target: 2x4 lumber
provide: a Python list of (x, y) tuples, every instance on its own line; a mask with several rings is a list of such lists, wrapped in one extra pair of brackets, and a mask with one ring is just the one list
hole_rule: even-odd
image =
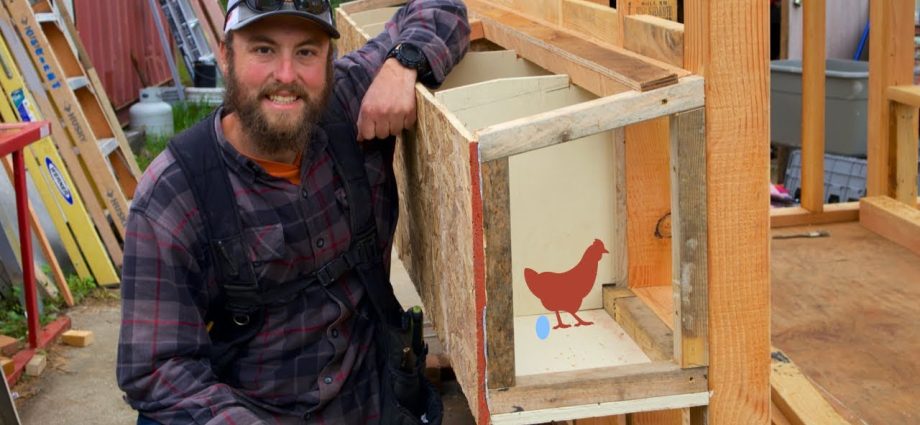
[(654, 16), (646, 15), (624, 16), (623, 21), (624, 34), (623, 39), (623, 46), (627, 49), (645, 56), (656, 59), (675, 66), (682, 67), (684, 60), (684, 25)]
[[(663, 409), (675, 409), (688, 408), (692, 411), (698, 411), (694, 406), (706, 405), (710, 397), (708, 393), (693, 393), (614, 402), (608, 402), (535, 411), (527, 411), (494, 415), (490, 418), (493, 425), (519, 425), (560, 421), (567, 419), (578, 419), (599, 416), (620, 415), (632, 412), (652, 412), (656, 414)], [(625, 423), (646, 425), (646, 423), (627, 418)], [(617, 424), (624, 423), (610, 418), (611, 422), (599, 422), (603, 424)], [(691, 422), (691, 425), (702, 425), (702, 423)], [(581, 425), (582, 421), (577, 421), (575, 425)]]
[(649, 307), (639, 298), (634, 296), (617, 298), (613, 303), (615, 305), (613, 315), (614, 319), (652, 361), (669, 361), (674, 358), (674, 344), (673, 333), (669, 327), (663, 323)]
[(598, 44), (567, 32), (533, 20), (505, 9), (489, 5), (479, 0), (470, 0), (466, 2), (482, 22), (486, 38), (508, 49), (517, 51), (520, 55), (553, 72), (570, 75), (575, 83), (595, 93), (604, 94), (618, 85), (640, 91), (648, 90), (676, 83), (678, 76), (677, 71), (620, 48)]
[(772, 400), (775, 406), (785, 420), (792, 425), (808, 425), (812, 424), (833, 425), (849, 425), (850, 423), (837, 413), (827, 401), (789, 358), (781, 350), (775, 349), (772, 353), (772, 371), (771, 376)]
[(887, 98), (891, 101), (912, 106), (916, 108), (920, 108), (920, 86), (916, 85), (908, 85), (904, 86), (892, 86), (887, 88)]
[[(493, 416), (510, 413), (530, 412), (586, 405), (701, 393), (706, 391), (706, 367), (683, 369), (671, 362), (654, 362), (641, 364), (518, 377), (514, 388), (489, 390), (490, 409)], [(569, 416), (564, 419), (577, 419), (578, 417)]]
[(514, 330), (512, 325), (514, 314), (513, 310), (511, 244), (509, 162), (507, 158), (485, 163), (481, 167), (483, 200), (483, 223), (485, 242), (487, 308), (486, 312), (487, 358), (488, 372), (487, 383), (489, 388), (499, 388), (515, 386)]
[(675, 329), (679, 330), (679, 338), (674, 338), (674, 358), (683, 367), (708, 366), (708, 265), (706, 145), (705, 109), (701, 109), (675, 114), (671, 118), (671, 140), (672, 268), (674, 292), (679, 302), (675, 303), (677, 313)]
[[(717, 1), (713, 0), (694, 0), (685, 2), (685, 63), (690, 70), (706, 78), (707, 189), (709, 229), (709, 331), (710, 351), (709, 384), (713, 394), (709, 404), (708, 421), (716, 425), (768, 425), (770, 412), (769, 365), (770, 338), (769, 215), (768, 173), (764, 172), (769, 162), (769, 119), (768, 18), (768, 4), (760, 0)], [(912, 13), (904, 13), (904, 19), (911, 21)]]
[(627, 15), (652, 15), (671, 20), (677, 20), (677, 0), (620, 0), (617, 4), (618, 9)]
[(605, 44), (623, 46), (623, 31), (621, 31), (620, 17), (617, 10), (606, 6), (584, 0), (561, 0), (561, 15), (559, 25), (567, 30), (572, 31)]
[(889, 127), (890, 111), (886, 90), (891, 86), (912, 84), (914, 60), (914, 4), (908, 1), (896, 0), (874, 0), (869, 3), (870, 19), (873, 28), (880, 28), (884, 30), (873, 32), (874, 36), (870, 37), (869, 54), (870, 59), (869, 68), (867, 171), (867, 196), (892, 195), (889, 184), (890, 168), (889, 156), (891, 148)]
[(896, 200), (886, 196), (878, 196), (876, 197), (867, 197), (860, 200), (860, 223), (866, 228), (920, 255), (920, 210)]
[(917, 197), (918, 186), (917, 181), (918, 167), (918, 122), (917, 118), (918, 108), (912, 105), (907, 105), (896, 102), (891, 102), (890, 140), (893, 145), (890, 151), (891, 155), (889, 165), (891, 171), (889, 186), (893, 198), (908, 205), (913, 204)]
[(555, 145), (627, 125), (703, 106), (703, 80), (698, 77), (685, 77), (678, 84), (646, 92), (627, 92), (613, 95), (488, 127), (478, 132), (480, 159), (485, 162)]
[(802, 145), (801, 206), (810, 211), (820, 212), (825, 204), (824, 191), (825, 112), (825, 44), (826, 0), (810, 0), (803, 5), (804, 22), (803, 49), (802, 101), (801, 134)]
[(469, 19), (470, 29), (470, 42), (474, 41), (479, 40), (484, 38), (485, 36), (481, 21), (477, 19)]
[(859, 202), (847, 202), (845, 203), (828, 204), (824, 205), (821, 212), (813, 212), (801, 207), (795, 207), (775, 208), (770, 210), (771, 223), (771, 227), (775, 229), (778, 228), (817, 224), (826, 224), (850, 222), (854, 222), (859, 220)]

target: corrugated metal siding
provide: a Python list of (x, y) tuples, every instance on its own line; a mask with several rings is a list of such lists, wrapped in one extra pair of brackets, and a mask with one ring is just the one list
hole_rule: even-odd
[(117, 109), (125, 108), (137, 100), (140, 90), (143, 86), (137, 71), (132, 63), (132, 54), (136, 58), (140, 72), (144, 74), (148, 83), (154, 86), (171, 80), (168, 66), (150, 9), (148, 0), (79, 0), (74, 2), (76, 24), (82, 40), (111, 101)]

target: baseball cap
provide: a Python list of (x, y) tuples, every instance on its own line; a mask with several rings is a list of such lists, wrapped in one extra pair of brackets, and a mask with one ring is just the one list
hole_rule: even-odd
[(229, 0), (227, 7), (226, 23), (224, 29), (225, 33), (242, 28), (254, 22), (270, 16), (283, 15), (297, 16), (311, 21), (317, 24), (333, 38), (339, 38), (340, 34), (335, 26), (332, 9), (328, 0)]

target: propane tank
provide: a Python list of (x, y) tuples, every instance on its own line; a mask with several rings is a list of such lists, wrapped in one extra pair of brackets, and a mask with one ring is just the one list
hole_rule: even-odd
[(174, 132), (172, 108), (168, 103), (162, 101), (159, 89), (155, 87), (149, 87), (140, 90), (140, 101), (134, 105), (129, 109), (130, 123), (130, 129), (138, 131), (145, 131), (147, 135), (167, 137), (172, 136)]

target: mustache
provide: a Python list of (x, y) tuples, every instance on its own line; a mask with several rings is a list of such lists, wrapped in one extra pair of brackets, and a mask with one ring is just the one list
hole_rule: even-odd
[(293, 84), (285, 84), (275, 82), (277, 83), (272, 83), (260, 90), (260, 96), (268, 96), (275, 92), (281, 91), (285, 91), (293, 95), (301, 98), (305, 100), (310, 100), (306, 90), (301, 86)]

